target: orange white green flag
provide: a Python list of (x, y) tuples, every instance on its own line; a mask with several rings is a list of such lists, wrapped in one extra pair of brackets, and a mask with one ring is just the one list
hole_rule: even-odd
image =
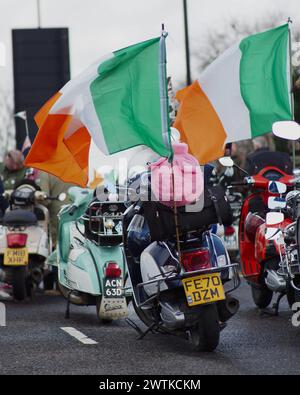
[(167, 96), (167, 84), (161, 82), (166, 80), (165, 63), (161, 63), (161, 57), (164, 50), (164, 37), (162, 36), (117, 51), (99, 60), (81, 74), (70, 81), (42, 107), (35, 117), (39, 130), (25, 162), (26, 165), (46, 171), (55, 175), (67, 182), (72, 182), (85, 187), (88, 181), (91, 138), (100, 151), (106, 155), (116, 153), (140, 145), (145, 145), (160, 155), (166, 157), (171, 154), (169, 128), (164, 127), (167, 121), (162, 99)]
[(214, 160), (223, 155), (225, 143), (254, 138), (272, 131), (272, 124), (276, 121), (292, 119), (292, 107), (290, 97), (291, 84), (290, 75), (289, 31), (288, 24), (257, 34), (249, 36), (230, 48), (210, 65), (193, 84), (177, 93), (177, 98), (180, 103), (178, 114), (174, 126), (179, 129), (183, 140), (188, 143), (191, 153), (197, 157), (201, 164)]

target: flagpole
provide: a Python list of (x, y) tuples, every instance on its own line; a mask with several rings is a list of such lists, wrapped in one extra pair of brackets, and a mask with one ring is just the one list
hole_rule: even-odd
[[(291, 58), (291, 52), (292, 54), (291, 45), (291, 36), (290, 25), (292, 22), (291, 18), (289, 17), (287, 21), (288, 25), (288, 29), (289, 49), (289, 57), (290, 79), (290, 100), (291, 106), (292, 118), (293, 122), (295, 120), (294, 109), (294, 104), (293, 85), (293, 74)], [(292, 143), (293, 168), (295, 169), (296, 167), (296, 143), (294, 140)]]
[(159, 65), (160, 87), (161, 118), (162, 124), (162, 132), (163, 140), (165, 144), (169, 149), (171, 153), (169, 160), (171, 163), (171, 172), (172, 182), (174, 201), (174, 217), (176, 237), (177, 253), (178, 251), (179, 261), (181, 262), (180, 236), (179, 232), (178, 209), (176, 201), (175, 190), (175, 180), (173, 164), (173, 154), (170, 135), (169, 110), (169, 106), (167, 90), (167, 83), (166, 66), (167, 62), (166, 55), (166, 49), (165, 40), (168, 34), (164, 28), (164, 24), (162, 24), (162, 30), (160, 42), (160, 56)]
[(166, 64), (167, 64), (166, 53), (166, 46), (165, 41), (168, 34), (164, 29), (164, 24), (162, 24), (162, 29), (160, 42), (159, 47), (159, 65), (160, 99), (161, 114), (162, 130), (162, 136), (166, 147), (171, 151), (171, 145), (169, 127), (170, 129), (169, 120), (169, 113), (168, 102), (167, 87)]

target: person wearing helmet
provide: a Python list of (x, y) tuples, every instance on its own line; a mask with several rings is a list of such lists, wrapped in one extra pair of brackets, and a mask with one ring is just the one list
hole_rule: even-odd
[(25, 178), (26, 169), (24, 166), (24, 157), (21, 151), (17, 150), (9, 150), (5, 156), (4, 162), (0, 164), (0, 171), (2, 182), (3, 182), (4, 190), (9, 190), (14, 189), (15, 185), (19, 182)]

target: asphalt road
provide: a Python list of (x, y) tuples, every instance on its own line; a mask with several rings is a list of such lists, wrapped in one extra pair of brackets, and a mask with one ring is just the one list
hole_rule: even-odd
[[(6, 303), (7, 313), (7, 327), (0, 327), (0, 374), (158, 374), (273, 374), (300, 374), (300, 328), (293, 327), (291, 323), (291, 313), (284, 301), (279, 317), (261, 316), (251, 303), (249, 287), (245, 283), (234, 293), (240, 300), (241, 308), (238, 314), (229, 322), (228, 326), (222, 333), (220, 345), (214, 353), (197, 353), (187, 341), (166, 335), (148, 335), (143, 341), (138, 341), (136, 332), (123, 321), (117, 321), (108, 326), (100, 325), (97, 320), (94, 308), (72, 306), (70, 319), (66, 321), (64, 317), (65, 301), (59, 296), (37, 295), (34, 301), (18, 304), (12, 302)], [(98, 344), (83, 344), (60, 327), (73, 327)], [(139, 322), (132, 311), (131, 318)]]

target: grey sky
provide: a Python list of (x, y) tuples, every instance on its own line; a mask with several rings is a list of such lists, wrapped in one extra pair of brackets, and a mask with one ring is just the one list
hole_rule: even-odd
[[(182, 0), (40, 0), (41, 8), (41, 21), (42, 27), (69, 27), (70, 33), (71, 70), (73, 77), (102, 55), (136, 42), (158, 35), (160, 31), (160, 23), (164, 22), (169, 33), (168, 44), (168, 71), (176, 81), (184, 81), (185, 75)], [(188, 0), (191, 42), (194, 51), (197, 47), (197, 43), (205, 39), (205, 30), (213, 28), (219, 28), (229, 22), (233, 15), (245, 20), (253, 20), (257, 18), (267, 17), (273, 12), (282, 12), (283, 21), (290, 14), (296, 23), (300, 22), (300, 13), (299, 0)], [(11, 36), (11, 28), (37, 27), (37, 15), (36, 0), (0, 0), (0, 42), (4, 42), (7, 49), (6, 54), (7, 63), (6, 67), (0, 67), (0, 89), (12, 89)]]

